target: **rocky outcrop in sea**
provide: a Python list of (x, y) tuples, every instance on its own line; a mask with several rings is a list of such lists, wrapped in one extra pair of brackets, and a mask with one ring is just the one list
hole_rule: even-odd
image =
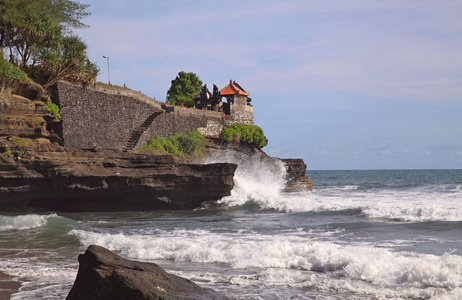
[(79, 255), (79, 268), (77, 276), (73, 286), (66, 299), (69, 300), (78, 300), (82, 299), (91, 300), (107, 300), (126, 299), (137, 300), (162, 299), (166, 300), (171, 299), (227, 299), (226, 297), (210, 289), (203, 288), (189, 280), (169, 273), (154, 263), (149, 263), (133, 261), (124, 258), (100, 246), (93, 245), (88, 248), (84, 254)]
[[(14, 90), (3, 88), (0, 101), (0, 211), (28, 212), (33, 211), (119, 211), (131, 210), (189, 209), (198, 207), (205, 203), (216, 201), (231, 194), (234, 185), (233, 178), (238, 164), (250, 158), (277, 166), (285, 165), (285, 179), (287, 183), (287, 191), (311, 190), (313, 184), (305, 174), (306, 166), (302, 160), (283, 160), (269, 156), (259, 149), (237, 143), (224, 145), (217, 139), (209, 139), (204, 160), (194, 160), (171, 156), (95, 148), (63, 147), (62, 122), (44, 107), (45, 92), (35, 86), (21, 85)], [(239, 157), (238, 160), (206, 160), (213, 155), (222, 157), (229, 156)]]

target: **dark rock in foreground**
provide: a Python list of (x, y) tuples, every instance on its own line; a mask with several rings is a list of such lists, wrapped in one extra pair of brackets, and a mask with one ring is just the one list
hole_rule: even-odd
[(224, 296), (210, 289), (202, 288), (191, 281), (168, 273), (160, 267), (152, 263), (146, 263), (127, 260), (100, 246), (93, 245), (88, 248), (84, 254), (79, 255), (79, 262), (80, 264), (77, 276), (73, 286), (66, 299), (69, 300), (78, 300), (82, 299), (91, 300), (104, 300), (129, 299), (133, 300), (144, 299), (227, 299)]

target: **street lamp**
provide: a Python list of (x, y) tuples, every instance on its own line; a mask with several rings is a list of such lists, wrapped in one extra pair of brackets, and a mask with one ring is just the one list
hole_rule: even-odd
[(110, 70), (109, 57), (103, 55), (103, 58), (107, 59), (108, 76), (108, 85), (111, 85), (110, 78)]

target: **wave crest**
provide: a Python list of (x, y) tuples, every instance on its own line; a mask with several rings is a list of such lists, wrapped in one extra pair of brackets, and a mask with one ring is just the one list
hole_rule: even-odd
[(230, 207), (243, 205), (252, 200), (265, 208), (272, 208), (271, 205), (267, 206), (264, 204), (268, 201), (274, 201), (279, 198), (286, 185), (286, 179), (287, 172), (284, 164), (281, 160), (264, 156), (259, 154), (247, 155), (234, 154), (230, 152), (221, 152), (210, 156), (206, 159), (205, 163), (212, 163), (223, 162), (234, 163), (238, 165), (235, 173), (234, 180), (235, 186), (231, 193), (231, 195), (220, 200), (219, 203), (223, 204)]
[(45, 215), (29, 214), (31, 215), (9, 216), (4, 216), (0, 215), (0, 231), (17, 230), (25, 230), (40, 227), (46, 224), (50, 218), (55, 218), (59, 217), (55, 214)]
[(462, 257), (456, 255), (446, 254), (439, 256), (405, 252), (394, 252), (387, 249), (362, 246), (347, 246), (326, 242), (311, 241), (301, 238), (274, 237), (268, 236), (254, 236), (250, 239), (243, 237), (222, 235), (210, 232), (200, 235), (184, 232), (175, 237), (170, 234), (153, 236), (113, 234), (91, 232), (80, 230), (73, 230), (71, 234), (76, 235), (84, 245), (98, 244), (132, 258), (141, 259), (162, 259), (186, 262), (215, 263), (224, 263), (229, 264), (234, 268), (279, 268), (320, 272), (329, 272), (333, 276), (346, 277), (351, 279), (370, 282), (376, 285), (419, 287), (420, 288), (431, 287), (449, 289), (453, 289), (462, 285)]

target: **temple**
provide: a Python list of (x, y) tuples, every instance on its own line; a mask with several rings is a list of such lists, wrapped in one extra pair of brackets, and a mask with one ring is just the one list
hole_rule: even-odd
[(250, 93), (243, 88), (234, 80), (230, 80), (229, 84), (220, 90), (218, 88), (214, 83), (213, 88), (213, 92), (208, 91), (207, 84), (203, 86), (200, 92), (194, 94), (194, 105), (196, 109), (211, 111), (220, 112), (222, 116), (224, 124), (241, 123), (250, 124), (254, 124), (253, 108), (251, 104), (251, 98), (249, 97)]
[(231, 108), (238, 106), (251, 106), (250, 101), (251, 103), (251, 97), (247, 97), (251, 94), (249, 93), (237, 83), (231, 79), (229, 84), (219, 91), (221, 97), (225, 97), (226, 101), (223, 105), (223, 110), (227, 116), (231, 114)]

